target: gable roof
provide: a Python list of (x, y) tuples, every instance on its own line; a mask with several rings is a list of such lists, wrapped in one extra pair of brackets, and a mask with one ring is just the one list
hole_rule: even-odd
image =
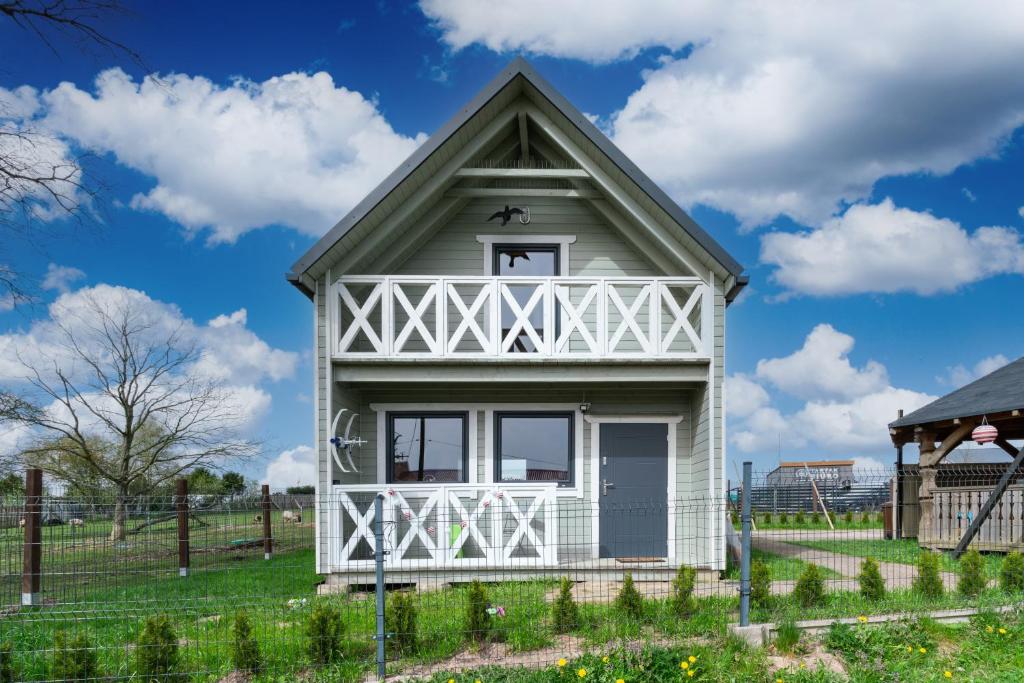
[(451, 119), (447, 122), (347, 214), (301, 257), (286, 275), (286, 279), (312, 299), (310, 273), (335, 245), (352, 231), (440, 148), (505, 88), (518, 78), (524, 79), (555, 107), (585, 138), (595, 146), (694, 241), (701, 247), (730, 275), (736, 278), (736, 285), (726, 296), (730, 301), (748, 281), (740, 264), (610, 141), (599, 129), (533, 69), (525, 59), (518, 57), (508, 65)]
[(960, 418), (988, 415), (1016, 410), (1024, 410), (1024, 356), (985, 376), (930, 403), (891, 423), (890, 428), (896, 428), (921, 425)]

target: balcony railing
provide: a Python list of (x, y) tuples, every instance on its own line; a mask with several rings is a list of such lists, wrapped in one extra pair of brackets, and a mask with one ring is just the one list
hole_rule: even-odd
[(712, 346), (713, 306), (710, 288), (699, 278), (471, 277), (401, 276), (345, 276), (334, 282), (329, 290), (330, 349), (336, 359), (379, 358), (546, 358), (550, 359), (653, 358), (703, 359), (709, 357)]

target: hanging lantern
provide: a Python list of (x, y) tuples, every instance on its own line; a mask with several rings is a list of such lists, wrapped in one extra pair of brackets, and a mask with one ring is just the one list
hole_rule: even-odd
[(987, 423), (987, 417), (985, 417), (980, 425), (973, 430), (971, 436), (973, 441), (980, 445), (988, 444), (994, 442), (998, 436), (998, 432), (997, 428)]

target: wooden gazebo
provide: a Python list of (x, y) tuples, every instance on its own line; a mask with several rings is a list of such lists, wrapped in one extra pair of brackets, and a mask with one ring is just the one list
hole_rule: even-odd
[[(1015, 486), (1008, 500), (1003, 498), (1012, 484), (1021, 478), (1024, 448), (1017, 449), (1010, 442), (1024, 439), (1024, 358), (1021, 358), (913, 412), (901, 417), (889, 425), (892, 441), (898, 449), (909, 443), (917, 443), (920, 451), (919, 476), (909, 481), (919, 481), (917, 500), (919, 506), (918, 541), (923, 546), (944, 547), (951, 531), (957, 535), (955, 554), (962, 553), (986, 525), (986, 549), (1007, 549), (1024, 545), (1024, 491)], [(1013, 458), (993, 485), (984, 489), (971, 501), (956, 504), (973, 506), (967, 515), (955, 510), (953, 528), (949, 528), (947, 509), (935, 507), (948, 505), (946, 498), (936, 498), (941, 491), (937, 481), (940, 464), (958, 446), (971, 438), (972, 431), (984, 422), (996, 428), (999, 434), (993, 442)], [(899, 505), (905, 504), (907, 496), (899, 494)]]

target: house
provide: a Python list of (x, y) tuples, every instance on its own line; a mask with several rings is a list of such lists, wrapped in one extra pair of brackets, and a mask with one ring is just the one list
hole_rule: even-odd
[(827, 484), (842, 487), (850, 487), (853, 481), (853, 474), (854, 460), (835, 460), (833, 461), (813, 461), (781, 462), (778, 467), (767, 474), (765, 484), (770, 487), (775, 486), (804, 485), (813, 480), (820, 486)]
[[(957, 555), (970, 546), (983, 550), (1001, 551), (1024, 548), (1024, 487), (1021, 483), (1024, 450), (1010, 443), (1024, 441), (1024, 358), (1020, 358), (898, 419), (889, 425), (890, 436), (898, 450), (895, 488), (896, 530), (901, 537), (916, 537), (920, 545), (936, 549), (952, 549)], [(915, 442), (919, 450), (919, 464), (902, 465), (902, 447)], [(992, 446), (982, 449), (965, 449), (961, 445), (974, 440)], [(974, 434), (980, 426), (983, 433)]]
[(747, 283), (741, 266), (524, 60), (517, 58), (301, 258), (287, 279), (313, 302), (318, 483), (317, 570), (339, 584), (373, 583), (373, 497), (383, 494), (389, 581), (419, 581), (435, 570), (451, 581), (461, 576), (497, 576), (563, 567), (665, 571), (684, 563), (711, 570), (725, 569), (725, 459), (723, 378), (725, 309)]
[(752, 507), (757, 512), (780, 513), (811, 512), (825, 510), (835, 513), (874, 511), (890, 498), (888, 473), (861, 470), (856, 473), (854, 460), (783, 462), (764, 477), (763, 481), (754, 485), (751, 490)]

